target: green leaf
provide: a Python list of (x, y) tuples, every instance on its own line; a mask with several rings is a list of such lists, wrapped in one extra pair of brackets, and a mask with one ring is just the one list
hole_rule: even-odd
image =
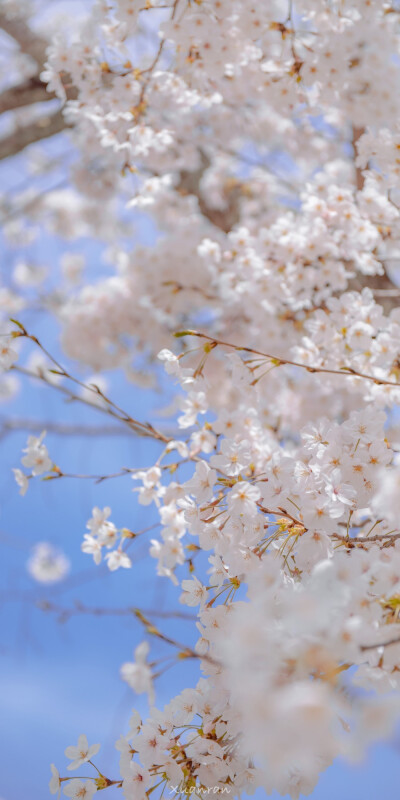
[(10, 318), (10, 321), (18, 327), (24, 333), (26, 333), (26, 330), (24, 326), (19, 321), (12, 318)]

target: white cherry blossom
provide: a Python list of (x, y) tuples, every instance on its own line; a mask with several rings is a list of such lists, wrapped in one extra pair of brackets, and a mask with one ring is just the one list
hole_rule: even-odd
[(86, 735), (82, 734), (78, 737), (78, 742), (76, 746), (70, 746), (66, 748), (65, 755), (72, 760), (72, 763), (68, 765), (67, 770), (74, 770), (91, 759), (95, 755), (100, 751), (100, 744), (97, 744), (89, 746)]
[(95, 781), (87, 780), (84, 782), (78, 779), (72, 779), (64, 788), (64, 794), (74, 800), (90, 800), (97, 791), (97, 788), (94, 782)]
[(70, 569), (70, 562), (64, 553), (50, 543), (46, 542), (37, 542), (34, 547), (32, 554), (27, 563), (27, 568), (29, 573), (38, 583), (49, 584), (55, 583), (64, 579), (67, 575)]
[(28, 438), (27, 447), (22, 451), (27, 454), (21, 459), (23, 465), (27, 468), (32, 470), (32, 475), (35, 476), (41, 475), (46, 472), (50, 471), (52, 467), (52, 462), (49, 456), (47, 448), (42, 442), (47, 432), (43, 431), (40, 437), (29, 436)]
[(60, 795), (61, 787), (60, 776), (58, 771), (54, 764), (50, 765), (52, 776), (49, 783), (49, 789), (51, 794), (56, 794)]
[(142, 642), (134, 651), (135, 662), (127, 662), (121, 666), (121, 677), (139, 694), (148, 693), (150, 703), (154, 703), (154, 692), (152, 680), (152, 674), (151, 669), (147, 663), (146, 658), (149, 651), (149, 646), (147, 642)]

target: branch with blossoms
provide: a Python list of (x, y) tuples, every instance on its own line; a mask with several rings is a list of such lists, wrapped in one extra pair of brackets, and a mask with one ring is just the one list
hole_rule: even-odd
[[(344, 366), (339, 370), (317, 365), (302, 363), (262, 352), (246, 346), (233, 344), (213, 337), (201, 332), (191, 330), (175, 332), (175, 336), (179, 338), (187, 336), (191, 336), (203, 339), (211, 343), (204, 351), (207, 356), (211, 350), (218, 346), (230, 348), (238, 352), (250, 353), (261, 357), (265, 363), (273, 368), (281, 366), (291, 366), (303, 369), (310, 373), (315, 373), (328, 374), (359, 378), (365, 380), (370, 381), (377, 385), (386, 386), (400, 387), (400, 382), (387, 380), (379, 377), (362, 373), (349, 366)], [(257, 383), (260, 379), (260, 375), (252, 382)], [(251, 366), (251, 369), (259, 369), (264, 363), (255, 368)], [(253, 362), (243, 362), (248, 365)], [(201, 363), (201, 370), (203, 363)]]

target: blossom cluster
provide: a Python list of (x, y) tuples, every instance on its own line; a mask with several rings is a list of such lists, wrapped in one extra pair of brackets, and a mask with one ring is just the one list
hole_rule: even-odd
[[(397, 269), (400, 254), (399, 137), (400, 113), (400, 11), (397, 4), (375, 0), (195, 0), (95, 0), (81, 24), (71, 23), (51, 41), (41, 78), (59, 99), (73, 153), (68, 184), (33, 199), (17, 193), (16, 203), (24, 222), (6, 221), (4, 234), (11, 248), (34, 241), (42, 232), (65, 239), (57, 290), (46, 284), (47, 266), (18, 257), (9, 286), (0, 291), (0, 318), (28, 310), (39, 300), (59, 323), (65, 356), (79, 361), (77, 379), (42, 349), (18, 370), (125, 426), (130, 432), (153, 438), (161, 450), (153, 462), (121, 470), (132, 477), (130, 496), (158, 517), (148, 549), (158, 575), (171, 581), (181, 604), (196, 612), (196, 644), (187, 647), (167, 636), (136, 610), (148, 638), (157, 637), (177, 650), (177, 659), (197, 659), (202, 675), (194, 687), (186, 687), (161, 710), (156, 707), (156, 670), (147, 639), (134, 648), (134, 659), (121, 665), (121, 677), (137, 694), (148, 693), (150, 711), (145, 721), (135, 711), (128, 732), (117, 741), (121, 774), (113, 780), (96, 768), (94, 779), (61, 777), (53, 765), (50, 791), (89, 800), (95, 792), (116, 785), (128, 800), (144, 800), (169, 788), (202, 796), (209, 786), (240, 796), (260, 787), (296, 798), (312, 792), (322, 771), (339, 755), (357, 760), (372, 742), (391, 735), (399, 718), (400, 630), (399, 444), (395, 418), (400, 400), (400, 320)], [(118, 368), (140, 388), (168, 385), (174, 394), (168, 431), (134, 419), (109, 397), (103, 372)], [(99, 565), (103, 557), (111, 571), (133, 567), (137, 533), (112, 523), (110, 507), (94, 508), (81, 547)], [(31, 478), (64, 479), (50, 457), (42, 436), (29, 438), (16, 479), (23, 495)], [(11, 339), (7, 328), (0, 354), (0, 394), (10, 395), (18, 335), (40, 344), (21, 324)], [(30, 573), (48, 583), (68, 568), (43, 542), (30, 561)], [(67, 748), (71, 769), (90, 762), (99, 749), (82, 735), (77, 746)], [(90, 236), (97, 243), (103, 270), (94, 272), (79, 247)], [(51, 168), (45, 156), (39, 175)]]
[(105, 556), (109, 569), (114, 571), (121, 567), (128, 568), (131, 566), (131, 561), (128, 555), (123, 551), (122, 546), (123, 539), (130, 535), (130, 531), (126, 529), (121, 532), (120, 543), (119, 547), (113, 550), (110, 549), (117, 543), (119, 533), (115, 526), (108, 518), (112, 510), (108, 506), (102, 510), (96, 507), (93, 510), (93, 517), (88, 521), (87, 526), (90, 532), (84, 535), (84, 540), (82, 544), (82, 551), (92, 555), (94, 562), (98, 565), (102, 559), (102, 547), (110, 550)]
[[(341, 422), (323, 418), (300, 429), (297, 441), (284, 445), (277, 434), (262, 424), (267, 377), (254, 383), (251, 362), (235, 353), (221, 362), (236, 393), (236, 403), (200, 428), (198, 416), (208, 412), (207, 362), (202, 375), (165, 349), (160, 355), (169, 373), (178, 378), (185, 393), (178, 423), (185, 438), (170, 443), (163, 456), (177, 450), (179, 462), (192, 461), (193, 476), (184, 482), (163, 480), (162, 455), (156, 466), (135, 475), (142, 483), (142, 502), (157, 504), (162, 526), (161, 540), (153, 540), (149, 553), (158, 559), (158, 572), (178, 582), (179, 569), (194, 546), (209, 554), (206, 581), (196, 576), (181, 580), (181, 603), (198, 608), (199, 637), (195, 649), (206, 677), (199, 685), (219, 698), (211, 703), (212, 720), (199, 711), (196, 690), (184, 690), (183, 697), (191, 697), (186, 718), (174, 724), (174, 710), (154, 711), (132, 742), (128, 737), (121, 763), (122, 778), (143, 783), (143, 798), (156, 779), (183, 786), (189, 785), (181, 766), (190, 759), (190, 778), (199, 786), (233, 786), (236, 794), (258, 785), (296, 797), (313, 789), (320, 773), (340, 753), (357, 759), (371, 741), (392, 731), (400, 709), (389, 693), (399, 689), (397, 665), (400, 655), (396, 608), (400, 591), (400, 536), (395, 508), (399, 466), (385, 434), (386, 413), (366, 405)], [(135, 662), (122, 665), (122, 676), (138, 693), (146, 691), (155, 702), (150, 668), (146, 660), (148, 645), (136, 649)], [(178, 731), (171, 741), (173, 727), (198, 731), (188, 750)], [(356, 687), (377, 691), (379, 697), (357, 696)], [(201, 724), (193, 723), (195, 713), (202, 718)], [(195, 436), (199, 448), (190, 448)], [(223, 749), (229, 741), (229, 757)]]

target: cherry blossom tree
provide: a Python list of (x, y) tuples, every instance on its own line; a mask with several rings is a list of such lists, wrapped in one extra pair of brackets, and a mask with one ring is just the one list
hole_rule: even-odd
[[(73, 778), (52, 765), (51, 792), (89, 800), (96, 791), (116, 786), (128, 800), (168, 794), (250, 794), (258, 787), (295, 798), (312, 793), (320, 774), (340, 755), (356, 760), (371, 743), (391, 735), (400, 717), (400, 557), (399, 492), (400, 314), (397, 269), (400, 258), (400, 8), (395, 1), (340, 0), (95, 0), (78, 17), (53, 17), (43, 28), (37, 3), (2, 0), (0, 27), (12, 50), (10, 80), (0, 96), (5, 131), (0, 143), (0, 158), (23, 154), (32, 178), (2, 202), (4, 235), (11, 248), (36, 237), (57, 236), (67, 242), (54, 287), (45, 283), (54, 265), (20, 262), (0, 296), (3, 323), (1, 395), (7, 399), (30, 377), (110, 420), (131, 435), (151, 438), (160, 449), (155, 463), (123, 467), (114, 477), (130, 474), (137, 504), (156, 507), (160, 526), (148, 549), (158, 575), (173, 583), (180, 603), (195, 609), (198, 640), (193, 648), (168, 636), (140, 609), (135, 610), (147, 637), (136, 645), (133, 661), (121, 665), (121, 676), (135, 692), (149, 694), (149, 719), (135, 715), (115, 745), (120, 753), (120, 775), (103, 775), (99, 745), (89, 745), (85, 735), (65, 750), (72, 770), (86, 769)], [(141, 532), (115, 526), (112, 509), (95, 507), (88, 521), (81, 550), (113, 571), (134, 568), (131, 557)], [(114, 400), (102, 373), (116, 369), (141, 392), (158, 382), (175, 388), (168, 427), (134, 417)], [(151, 642), (163, 639), (178, 659), (196, 659), (201, 677), (160, 709)], [(49, 453), (44, 432), (33, 430), (14, 477), (27, 503), (31, 481), (74, 478), (63, 469), (62, 453)], [(64, 555), (39, 542), (29, 570), (38, 581), (57, 581), (69, 567)], [(40, 340), (25, 315), (35, 304), (57, 321), (64, 357), (55, 356), (52, 342)], [(89, 274), (84, 256), (67, 248), (87, 236), (97, 242), (109, 271), (106, 279)], [(138, 243), (131, 216), (152, 223), (152, 243)], [(56, 158), (48, 141), (64, 130), (65, 150)]]

